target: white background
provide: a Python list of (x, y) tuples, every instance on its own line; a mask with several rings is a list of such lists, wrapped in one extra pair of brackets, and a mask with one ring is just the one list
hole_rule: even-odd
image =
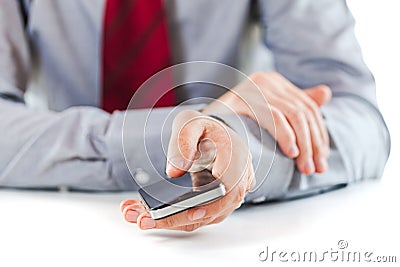
[[(238, 211), (222, 224), (206, 228), (191, 234), (162, 231), (152, 231), (142, 232), (132, 225), (123, 222), (117, 206), (121, 200), (134, 197), (131, 193), (117, 194), (79, 194), (42, 192), (0, 191), (0, 267), (21, 266), (202, 266), (222, 264), (250, 266), (268, 266), (271, 262), (260, 262), (257, 255), (268, 245), (270, 249), (296, 251), (337, 249), (337, 240), (347, 240), (352, 251), (372, 251), (379, 255), (396, 255), (399, 263), (400, 221), (398, 217), (399, 190), (400, 138), (400, 106), (398, 99), (400, 89), (398, 84), (400, 55), (400, 5), (398, 0), (349, 0), (349, 5), (357, 20), (356, 32), (364, 53), (366, 62), (376, 76), (378, 101), (392, 135), (392, 153), (381, 183), (365, 183), (315, 197), (289, 202), (256, 206)], [(376, 266), (396, 266), (389, 263)], [(310, 266), (298, 263), (294, 266)], [(370, 263), (362, 266), (374, 266)]]
[(356, 19), (356, 34), (362, 48), (364, 55), (364, 59), (376, 78), (378, 103), (388, 125), (392, 138), (392, 147), (391, 156), (387, 166), (385, 176), (389, 179), (383, 179), (383, 183), (389, 183), (395, 187), (400, 185), (399, 177), (400, 151), (400, 104), (399, 100), (400, 94), (400, 15), (400, 1), (396, 0), (349, 0), (348, 4), (352, 11)]

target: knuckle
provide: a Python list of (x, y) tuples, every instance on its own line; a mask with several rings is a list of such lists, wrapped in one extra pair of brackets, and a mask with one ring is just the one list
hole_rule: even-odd
[(316, 119), (310, 110), (306, 108), (304, 108), (303, 112), (302, 110), (303, 118), (306, 120), (310, 123), (311, 123), (315, 124), (317, 120)]
[(311, 120), (318, 125), (322, 121), (323, 121), (321, 112), (320, 111), (318, 108), (315, 108), (311, 106), (307, 106), (305, 113), (309, 119), (310, 120)]
[(254, 188), (256, 183), (255, 172), (253, 167), (252, 165), (249, 169), (248, 182), (249, 183), (246, 189), (245, 193), (246, 193), (250, 190)]
[(282, 79), (283, 77), (280, 73), (275, 71), (270, 71), (272, 72), (268, 72), (267, 71), (266, 76), (273, 79)]
[(178, 119), (189, 119), (198, 115), (199, 115), (199, 112), (198, 112), (194, 110), (183, 110), (181, 111), (177, 114), (175, 118)]
[(313, 152), (311, 147), (305, 146), (307, 147), (300, 147), (300, 154), (298, 158), (298, 160), (302, 165), (307, 163), (307, 161), (311, 158), (313, 158)]
[(278, 143), (282, 143), (282, 145), (289, 145), (293, 142), (295, 141), (295, 136), (293, 132), (290, 127), (291, 126), (288, 127), (285, 125), (286, 123), (281, 122), (276, 124), (276, 134), (275, 139), (276, 139)]
[(218, 218), (214, 220), (209, 224), (217, 224), (223, 221), (225, 219), (223, 218)]
[(290, 133), (289, 133), (286, 129), (284, 133), (281, 132), (277, 134), (277, 139), (276, 137), (277, 142), (279, 145), (281, 149), (290, 149), (290, 148), (296, 141), (296, 137), (295, 139), (294, 134)]
[[(322, 141), (319, 137), (313, 136), (312, 140), (313, 154), (316, 156), (321, 156), (323, 153), (324, 148), (322, 142)], [(316, 135), (315, 133), (314, 135)]]
[(293, 105), (289, 105), (286, 111), (286, 115), (290, 120), (294, 122), (299, 123), (303, 122), (305, 118), (304, 117), (305, 115), (299, 110), (294, 106)]
[(256, 184), (256, 181), (254, 172), (253, 170), (251, 181), (251, 183), (248, 190), (249, 191), (255, 188)]
[(245, 188), (241, 185), (240, 185), (236, 193), (233, 198), (233, 203), (235, 203), (235, 206), (236, 208), (238, 204), (240, 206), (242, 203), (246, 194), (246, 188)]
[(307, 96), (306, 97), (303, 103), (299, 103), (303, 106), (301, 110), (309, 116), (313, 116), (317, 121), (319, 118), (322, 119), (322, 115), (320, 109), (316, 103)]
[(285, 119), (283, 114), (278, 108), (272, 107), (271, 107), (270, 111), (275, 122), (277, 124), (281, 125)]
[(229, 198), (226, 196), (222, 198), (221, 199), (214, 202), (215, 205), (213, 205), (213, 209), (212, 209), (214, 214), (217, 214), (221, 212), (229, 202)]
[(310, 100), (309, 102), (308, 100), (308, 107), (310, 111), (311, 111), (313, 115), (314, 113), (314, 116), (320, 116), (322, 117), (320, 110), (320, 109), (315, 102)]
[(229, 193), (220, 199), (217, 200), (203, 206), (206, 210), (207, 217), (208, 216), (213, 216), (218, 214), (221, 213), (224, 208), (230, 201), (230, 191)]
[(260, 79), (264, 79), (264, 77), (266, 74), (264, 72), (258, 71), (253, 73), (249, 76), (250, 79), (254, 81)]
[(325, 152), (320, 149), (321, 148), (317, 148), (313, 153), (313, 157), (318, 159), (322, 157), (323, 158), (325, 158)]
[(257, 85), (260, 85), (264, 83), (266, 79), (266, 74), (262, 72), (256, 72), (252, 74), (249, 77), (250, 80)]
[(211, 224), (216, 224), (220, 223), (226, 219), (227, 217), (227, 215), (223, 215), (225, 216), (221, 216), (213, 220)]
[(251, 169), (253, 169), (253, 165), (252, 162), (253, 158), (252, 154), (249, 149), (247, 149), (248, 153), (248, 157), (247, 161), (248, 165)]
[(271, 111), (272, 117), (274, 120), (275, 125), (278, 127), (283, 126), (286, 119), (284, 115), (279, 109), (271, 107)]
[(300, 160), (298, 161), (302, 163), (302, 165), (303, 165), (308, 163), (310, 159), (312, 160), (314, 158), (312, 149), (307, 147), (308, 148), (303, 148), (303, 150), (300, 149), (300, 155), (298, 159)]
[(327, 151), (326, 147), (323, 143), (322, 140), (318, 139), (320, 140), (315, 141), (314, 145), (313, 143), (314, 148), (313, 155), (318, 158), (323, 157), (327, 157)]
[(295, 112), (300, 113), (304, 115), (304, 117), (309, 117), (310, 113), (310, 111), (305, 103), (304, 103), (300, 101), (299, 101), (294, 104), (294, 108)]
[(186, 232), (192, 232), (199, 228), (202, 225), (199, 223), (195, 223), (197, 224), (193, 224), (184, 226), (183, 230)]
[(315, 124), (311, 126), (310, 127), (312, 133), (311, 138), (312, 136), (312, 141), (313, 153), (315, 157), (325, 157), (326, 155), (327, 145), (326, 145), (320, 132), (320, 128)]
[(288, 122), (284, 114), (280, 111), (274, 108), (273, 110), (271, 109), (272, 116), (274, 120), (275, 134), (275, 138), (279, 144), (284, 146), (289, 145), (294, 142), (295, 142), (295, 135)]
[(176, 216), (172, 216), (164, 218), (162, 224), (164, 228), (172, 228), (177, 226), (177, 224), (178, 220), (177, 220)]

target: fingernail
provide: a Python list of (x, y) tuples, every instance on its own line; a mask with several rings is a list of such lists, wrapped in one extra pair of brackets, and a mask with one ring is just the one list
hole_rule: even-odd
[(136, 211), (132, 210), (128, 210), (126, 213), (125, 217), (127, 221), (132, 222), (136, 222), (137, 219), (139, 215), (140, 214)]
[(289, 152), (288, 150), (290, 156), (293, 157), (294, 157), (298, 156), (299, 152), (299, 150), (295, 144), (294, 144), (289, 148)]
[(166, 166), (166, 174), (169, 174), (172, 170), (173, 172), (174, 167), (168, 162)]
[(151, 229), (155, 227), (155, 221), (153, 219), (146, 217), (144, 218), (142, 218), (140, 222), (140, 227), (143, 229)]
[(309, 175), (315, 172), (315, 167), (312, 159), (310, 157), (306, 162), (303, 167), (305, 172), (305, 174)]
[(327, 170), (328, 168), (328, 164), (326, 159), (324, 158), (320, 158), (317, 163), (317, 167), (318, 171), (323, 172)]
[(204, 217), (206, 213), (206, 210), (202, 208), (198, 208), (200, 209), (196, 209), (193, 213), (192, 218), (193, 221), (198, 220)]
[(322, 87), (326, 90), (331, 90), (331, 88), (327, 85), (322, 85)]

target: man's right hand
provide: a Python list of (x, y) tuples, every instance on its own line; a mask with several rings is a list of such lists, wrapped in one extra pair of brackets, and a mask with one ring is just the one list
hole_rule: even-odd
[[(166, 172), (170, 177), (178, 177), (191, 170), (195, 167), (196, 171), (207, 169), (211, 172), (213, 177), (220, 180), (225, 186), (227, 193), (221, 198), (210, 203), (192, 208), (159, 220), (153, 220), (141, 202), (137, 200), (126, 200), (121, 205), (121, 209), (127, 222), (137, 223), (141, 229), (153, 229), (151, 228), (192, 231), (202, 226), (221, 222), (243, 203), (245, 195), (255, 186), (255, 178), (251, 154), (246, 143), (238, 134), (223, 123), (215, 119), (204, 115), (197, 111), (186, 110), (180, 112), (174, 119), (168, 151), (168, 160)], [(196, 187), (196, 180), (205, 178), (191, 176)]]
[(300, 172), (309, 175), (315, 172), (322, 173), (328, 169), (327, 159), (329, 156), (329, 138), (320, 109), (320, 106), (330, 101), (331, 97), (331, 91), (326, 85), (321, 85), (308, 89), (302, 90), (297, 87), (280, 74), (275, 72), (268, 73), (255, 73), (206, 107), (203, 111), (206, 114), (220, 114), (233, 113), (250, 117), (262, 127), (268, 131), (276, 140), (283, 153), (290, 158), (295, 158), (297, 166)]

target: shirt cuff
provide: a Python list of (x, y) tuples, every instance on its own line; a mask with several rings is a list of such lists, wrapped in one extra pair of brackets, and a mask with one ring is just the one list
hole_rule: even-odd
[(124, 112), (120, 111), (115, 111), (111, 116), (110, 123), (106, 137), (107, 151), (107, 158), (109, 162), (109, 175), (114, 178), (118, 185), (121, 190), (137, 190), (138, 188), (137, 184), (134, 182), (133, 177), (128, 167), (127, 163), (125, 159), (123, 147), (123, 132)]
[(198, 110), (202, 105), (183, 105), (178, 107), (147, 109), (142, 109), (123, 111), (117, 111), (112, 114), (106, 137), (107, 149), (107, 158), (110, 164), (109, 173), (116, 181), (121, 190), (136, 190), (140, 187), (150, 184), (166, 176), (165, 171), (167, 150), (171, 132), (171, 128), (173, 120), (178, 113), (183, 110)]

